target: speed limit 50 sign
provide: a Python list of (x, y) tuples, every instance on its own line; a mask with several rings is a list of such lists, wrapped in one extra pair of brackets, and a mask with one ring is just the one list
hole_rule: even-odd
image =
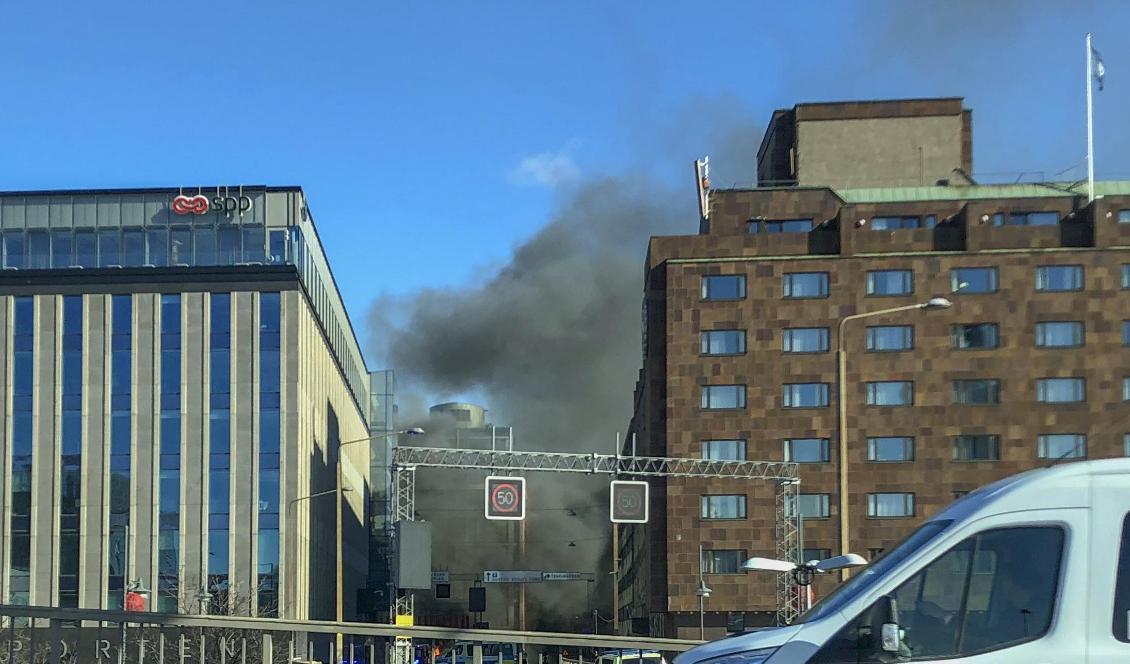
[(648, 509), (649, 499), (647, 482), (639, 481), (621, 481), (617, 480), (611, 482), (610, 497), (610, 520), (614, 523), (646, 523), (648, 519)]
[(525, 515), (525, 478), (515, 477), (488, 476), (485, 481), (485, 517), (490, 520), (523, 520)]

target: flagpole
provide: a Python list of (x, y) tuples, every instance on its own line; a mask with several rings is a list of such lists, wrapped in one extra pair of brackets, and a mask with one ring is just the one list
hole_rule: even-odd
[(1088, 186), (1088, 203), (1094, 203), (1094, 163), (1092, 92), (1093, 65), (1092, 58), (1092, 35), (1088, 32), (1086, 36), (1086, 76), (1087, 152)]

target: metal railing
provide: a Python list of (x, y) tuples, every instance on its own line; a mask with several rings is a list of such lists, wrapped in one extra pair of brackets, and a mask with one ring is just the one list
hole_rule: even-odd
[[(234, 616), (187, 615), (31, 606), (0, 605), (0, 664), (182, 664), (206, 662), (210, 664), (295, 664), (306, 662), (373, 664), (389, 661), (388, 650), (398, 641), (471, 642), (481, 661), (482, 643), (492, 643), (565, 648), (576, 650), (644, 649), (670, 653), (686, 651), (700, 642), (681, 640), (582, 634), (513, 631), (321, 621), (306, 621)], [(345, 634), (342, 650), (337, 653), (336, 634)]]

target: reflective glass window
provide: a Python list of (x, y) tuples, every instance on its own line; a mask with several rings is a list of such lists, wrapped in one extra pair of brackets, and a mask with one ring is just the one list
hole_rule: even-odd
[(953, 460), (958, 461), (973, 461), (996, 460), (1000, 459), (1000, 448), (999, 435), (966, 435), (958, 436), (953, 439)]
[(4, 249), (4, 266), (7, 268), (16, 268), (21, 269), (26, 266), (25, 255), (25, 236), (23, 232), (8, 232), (3, 235)]
[(42, 231), (28, 231), (27, 235), (28, 251), (28, 267), (35, 269), (45, 269), (50, 267), (50, 236), (48, 232), (44, 230)]
[(122, 244), (123, 250), (122, 262), (125, 267), (138, 267), (147, 264), (146, 250), (145, 231), (141, 229), (129, 228), (125, 228), (122, 234)]
[(1079, 291), (1083, 289), (1084, 273), (1083, 267), (1079, 265), (1067, 265), (1065, 266), (1041, 266), (1037, 268), (1036, 279), (1036, 291), (1047, 292)]
[(829, 348), (829, 332), (827, 328), (821, 327), (817, 328), (787, 328), (782, 331), (783, 351), (787, 353), (806, 353), (827, 352)]
[(1056, 347), (1076, 347), (1084, 344), (1084, 328), (1082, 322), (1074, 321), (1065, 321), (1063, 322), (1048, 322), (1038, 323), (1036, 329), (1036, 346), (1049, 348)]
[(783, 406), (787, 408), (809, 408), (826, 407), (829, 403), (829, 386), (825, 383), (796, 383), (784, 385)]
[(1037, 401), (1045, 403), (1064, 403), (1081, 402), (1085, 400), (1085, 380), (1081, 378), (1045, 378), (1037, 380)]
[(744, 299), (746, 295), (746, 284), (744, 275), (713, 275), (702, 277), (701, 286), (701, 300), (733, 300)]
[(169, 252), (168, 248), (169, 236), (168, 228), (151, 228), (146, 231), (147, 241), (147, 264), (152, 266), (163, 267), (169, 265)]
[(965, 405), (994, 405), (1000, 403), (1000, 381), (996, 379), (968, 379), (952, 381), (952, 399), (954, 404)]
[(118, 266), (122, 265), (121, 246), (121, 237), (119, 229), (103, 229), (98, 231), (98, 248), (99, 256), (98, 263), (100, 267)]
[(701, 458), (709, 460), (738, 461), (742, 461), (746, 460), (746, 440), (703, 440), (701, 448)]
[(976, 294), (993, 293), (997, 291), (999, 282), (998, 269), (994, 267), (974, 267), (972, 268), (958, 268), (951, 271), (951, 292), (965, 294)]
[(870, 493), (868, 497), (868, 516), (874, 518), (893, 518), (912, 517), (915, 513), (915, 497), (913, 493)]
[(871, 437), (867, 438), (868, 450), (868, 461), (875, 462), (905, 462), (914, 460), (914, 438), (905, 436), (894, 436), (890, 437)]
[(880, 381), (867, 383), (867, 404), (874, 406), (894, 406), (913, 405), (914, 393), (913, 381)]
[(874, 296), (890, 296), (905, 295), (913, 293), (913, 272), (909, 270), (881, 270), (877, 271), (868, 271), (867, 276), (867, 295)]
[(712, 330), (700, 332), (701, 348), (701, 355), (732, 355), (741, 354), (746, 351), (746, 335), (744, 330)]
[(830, 443), (828, 438), (797, 438), (784, 440), (784, 457), (786, 462), (803, 463), (826, 463), (830, 461)]
[(93, 231), (89, 231), (83, 230), (75, 232), (75, 263), (79, 266), (86, 268), (98, 267), (97, 256), (97, 234)]
[(713, 386), (701, 386), (701, 409), (736, 409), (745, 407), (746, 393), (744, 385), (717, 385)]
[(710, 495), (701, 497), (701, 519), (746, 519), (746, 507), (747, 497), (743, 495)]
[(789, 299), (802, 299), (827, 297), (829, 293), (829, 274), (825, 272), (809, 272), (805, 273), (788, 273), (783, 276), (783, 297)]
[(57, 268), (66, 268), (74, 265), (74, 247), (72, 230), (57, 230), (52, 232), (51, 239), (52, 267)]
[(907, 325), (895, 325), (891, 326), (873, 326), (867, 328), (867, 350), (875, 352), (891, 352), (909, 350), (913, 348), (913, 326)]
[(1038, 458), (1056, 460), (1063, 459), (1086, 458), (1087, 452), (1087, 440), (1084, 434), (1047, 434), (1038, 436)]

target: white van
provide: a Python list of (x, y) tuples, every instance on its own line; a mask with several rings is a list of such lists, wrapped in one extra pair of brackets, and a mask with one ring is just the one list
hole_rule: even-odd
[(702, 645), (678, 656), (674, 664), (815, 664), (912, 662), (916, 661), (1009, 664), (1130, 662), (1130, 459), (1111, 459), (1067, 464), (1020, 474), (978, 489), (941, 511), (867, 568), (860, 571), (789, 626), (761, 630)]

